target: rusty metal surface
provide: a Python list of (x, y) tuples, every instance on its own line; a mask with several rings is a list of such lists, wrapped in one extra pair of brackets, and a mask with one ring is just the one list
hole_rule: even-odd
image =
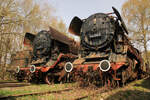
[[(79, 49), (79, 43), (78, 43), (72, 38), (70, 38), (63, 33), (62, 33), (51, 27), (49, 27), (49, 32), (54, 40), (56, 40), (60, 42), (68, 45), (70, 47), (67, 49), (70, 49), (70, 52), (74, 54), (77, 54)], [(63, 45), (62, 46), (63, 48)], [(64, 48), (65, 48), (65, 47), (64, 46)]]
[(51, 27), (49, 27), (49, 33), (51, 34), (52, 38), (63, 43), (70, 45), (74, 42), (75, 42), (75, 41), (67, 36), (63, 33), (62, 33)]
[(79, 18), (77, 16), (73, 18), (69, 26), (69, 32), (75, 35), (79, 36), (80, 34), (80, 29), (82, 25), (83, 21)]

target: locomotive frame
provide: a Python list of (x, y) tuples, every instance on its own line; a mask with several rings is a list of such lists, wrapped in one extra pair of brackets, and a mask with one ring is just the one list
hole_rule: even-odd
[[(67, 63), (65, 67), (73, 70), (69, 71), (69, 73), (74, 75), (74, 79), (78, 81), (85, 82), (82, 84), (89, 84), (93, 83), (98, 86), (103, 85), (114, 87), (126, 84), (129, 81), (140, 78), (144, 76), (143, 65), (143, 61), (141, 55), (141, 54), (137, 49), (133, 47), (130, 41), (127, 36), (129, 34), (123, 20), (121, 16), (116, 8), (112, 7), (113, 11), (113, 13), (100, 13), (94, 14), (87, 18), (82, 20), (78, 17), (74, 17), (71, 22), (69, 28), (69, 32), (80, 37), (80, 50), (78, 59), (77, 59), (72, 63)], [(112, 16), (114, 14), (117, 16)]]
[[(24, 45), (30, 48), (31, 48), (30, 53), (29, 62), (27, 67), (17, 67), (16, 72), (16, 77), (18, 81), (21, 81), (26, 80), (30, 82), (34, 82), (38, 83), (41, 81), (43, 81), (49, 84), (53, 83), (54, 81), (64, 81), (66, 80), (65, 77), (67, 73), (66, 72), (64, 68), (64, 64), (68, 61), (72, 61), (71, 62), (78, 56), (76, 56), (78, 51), (77, 45), (75, 41), (73, 39), (69, 38), (51, 27), (49, 27), (49, 31), (44, 31), (46, 30), (41, 31), (36, 35), (30, 33), (26, 33), (25, 36), (24, 41)], [(51, 39), (51, 41), (49, 42), (46, 41), (43, 47), (43, 48), (41, 47), (40, 49), (35, 50), (34, 49), (39, 47), (44, 44), (43, 43), (41, 41), (45, 40), (47, 40), (47, 37)], [(39, 38), (43, 37), (42, 34), (46, 34), (47, 35), (45, 39), (44, 37), (40, 42), (43, 44), (40, 45), (38, 44)], [(52, 50), (46, 49), (50, 51), (47, 52), (42, 54), (41, 52), (45, 51), (46, 46), (45, 45), (51, 46), (50, 49)], [(44, 49), (42, 51), (41, 48)], [(47, 36), (51, 35), (50, 36), (50, 37)], [(36, 38), (37, 36), (37, 40)], [(47, 44), (49, 43), (51, 44)], [(37, 43), (38, 45), (36, 45)], [(57, 80), (56, 79), (57, 77)]]

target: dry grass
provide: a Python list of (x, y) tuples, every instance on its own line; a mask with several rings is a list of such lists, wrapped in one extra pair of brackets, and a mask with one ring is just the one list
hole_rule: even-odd
[[(122, 88), (118, 88), (114, 90), (107, 92), (108, 93), (99, 94), (92, 99), (90, 100), (150, 100), (150, 78), (146, 79), (144, 79), (135, 81)], [(84, 100), (89, 100), (87, 99), (86, 99)]]
[[(67, 84), (62, 84), (48, 85), (44, 84), (38, 85), (34, 85), (21, 87), (11, 88), (0, 88), (0, 95), (8, 95), (19, 94), (26, 93), (41, 92), (57, 90), (61, 90), (65, 88), (70, 88), (74, 87), (74, 89), (68, 92), (63, 92), (59, 94), (57, 93), (41, 95), (32, 96), (28, 96), (15, 98), (11, 98), (10, 100), (70, 100), (74, 99), (78, 97), (85, 96), (85, 95), (93, 93), (96, 90), (88, 89), (80, 89), (76, 87), (77, 85), (78, 84), (70, 83), (65, 83)], [(118, 88), (108, 92), (100, 94), (95, 95), (94, 97), (92, 96), (90, 96), (82, 100), (149, 100), (150, 96), (150, 78), (146, 79), (144, 79), (135, 81), (122, 88)]]

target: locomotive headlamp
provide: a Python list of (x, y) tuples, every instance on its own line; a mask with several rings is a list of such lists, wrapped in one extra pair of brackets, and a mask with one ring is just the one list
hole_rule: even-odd
[(20, 68), (21, 67), (17, 66), (16, 71), (16, 73), (19, 73), (20, 72)]
[(101, 71), (105, 72), (109, 70), (110, 68), (110, 62), (107, 60), (102, 60), (99, 65)]
[(65, 71), (67, 72), (71, 72), (73, 70), (73, 66), (71, 62), (67, 62), (65, 65)]
[(30, 68), (30, 72), (33, 73), (34, 73), (36, 69), (35, 65), (31, 65)]

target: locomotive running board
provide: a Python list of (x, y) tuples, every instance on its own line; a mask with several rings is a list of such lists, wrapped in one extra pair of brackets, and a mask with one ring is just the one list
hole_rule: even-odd
[(76, 56), (71, 56), (70, 54), (66, 54), (60, 53), (58, 57), (56, 62), (54, 62), (54, 64), (48, 67), (43, 67), (39, 70), (41, 70), (41, 72), (45, 72), (49, 71), (49, 69), (53, 68), (57, 65), (61, 58), (65, 57), (74, 58)]
[(56, 62), (51, 66), (47, 67), (43, 67), (40, 69), (42, 72), (46, 72), (50, 69), (55, 67), (58, 62), (59, 62), (61, 58), (64, 54), (60, 53), (60, 55), (58, 57)]

